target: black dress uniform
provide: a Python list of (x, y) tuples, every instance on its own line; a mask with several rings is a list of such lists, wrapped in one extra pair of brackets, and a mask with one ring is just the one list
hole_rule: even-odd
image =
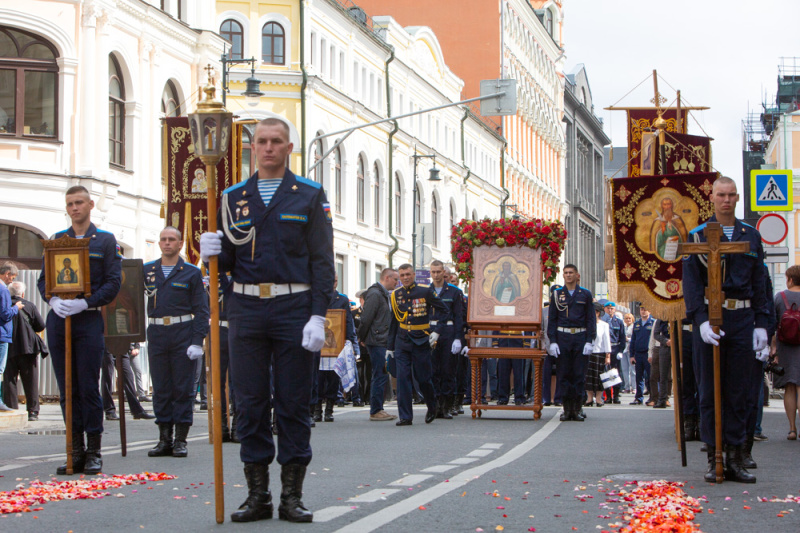
[[(227, 274), (220, 273), (218, 289), (219, 293), (219, 311), (220, 367), (221, 399), (222, 434), (223, 442), (239, 442), (235, 430), (236, 420), (235, 397), (235, 390), (230, 378), (229, 363), (230, 358), (227, 311), (227, 306), (233, 286), (231, 279)], [(228, 427), (228, 412), (232, 413), (231, 428)], [(228, 386), (228, 395), (224, 394), (226, 382)], [(209, 358), (211, 354), (206, 354)]]
[(224, 191), (217, 223), (224, 231), (218, 258), (220, 270), (232, 273), (233, 291), (228, 305), (230, 369), (236, 395), (237, 433), (241, 442), (240, 457), (244, 464), (248, 485), (264, 491), (264, 508), (273, 514), (266, 467), (277, 457), (271, 427), (271, 411), (274, 402), (275, 420), (280, 432), (277, 460), (282, 467), (281, 517), (294, 521), (311, 521), (313, 515), (302, 506), (300, 499), (306, 468), (311, 460), (309, 403), (311, 398), (314, 355), (302, 347), (303, 331), (311, 316), (324, 317), (333, 295), (334, 275), (332, 219), (328, 202), (320, 184), (294, 174), (286, 169), (280, 184), (266, 206), (258, 189), (258, 173)]
[[(723, 303), (723, 324), (721, 329), (725, 334), (719, 341), (721, 360), (723, 411), (723, 440), (727, 446), (726, 477), (755, 483), (755, 477), (740, 469), (742, 448), (746, 440), (746, 423), (753, 406), (749, 391), (753, 376), (760, 364), (755, 358), (753, 347), (754, 328), (767, 328), (769, 321), (766, 298), (765, 274), (763, 265), (764, 255), (760, 234), (752, 227), (736, 219), (731, 241), (750, 243), (750, 252), (723, 256), (722, 275), (722, 286), (726, 299)], [(707, 481), (713, 481), (713, 455), (715, 443), (714, 391), (713, 368), (713, 346), (704, 342), (699, 327), (708, 320), (708, 306), (703, 295), (708, 282), (706, 257), (698, 255), (688, 255), (683, 258), (683, 285), (687, 316), (693, 323), (693, 353), (698, 385), (701, 438), (708, 446), (710, 471), (706, 476)], [(705, 242), (704, 230), (707, 224), (702, 224), (690, 232), (689, 241)], [(708, 222), (715, 222), (717, 216), (713, 215)], [(729, 241), (724, 234), (721, 242)]]
[[(148, 454), (153, 457), (171, 455), (178, 457), (186, 457), (186, 438), (193, 421), (193, 401), (195, 394), (195, 369), (197, 362), (188, 358), (187, 349), (191, 346), (203, 346), (203, 341), (209, 330), (209, 305), (200, 270), (179, 257), (177, 263), (165, 279), (161, 259), (144, 264), (143, 268), (146, 293), (148, 297), (147, 311), (148, 317), (148, 359), (153, 386), (153, 408), (160, 434), (159, 443)], [(173, 444), (173, 426), (176, 430)]]
[[(436, 412), (435, 392), (431, 380), (432, 369), (429, 336), (432, 331), (441, 334), (446, 325), (437, 319), (447, 316), (450, 311), (437, 295), (431, 286), (413, 283), (410, 287), (400, 287), (391, 293), (390, 301), (392, 312), (387, 349), (394, 352), (397, 376), (397, 398), (399, 417), (398, 425), (410, 425), (413, 419), (412, 400), (412, 365), (415, 378), (418, 382), (428, 409), (425, 419), (428, 424), (434, 419)], [(438, 321), (434, 327), (430, 321)]]
[(549, 310), (547, 335), (551, 344), (558, 344), (560, 352), (557, 365), (557, 377), (561, 387), (565, 419), (582, 420), (580, 414), (583, 401), (586, 364), (587, 357), (582, 354), (586, 343), (592, 343), (596, 336), (596, 315), (594, 310), (592, 293), (587, 289), (577, 285), (572, 294), (565, 286), (551, 292)]
[[(88, 309), (71, 317), (72, 337), (72, 399), (73, 471), (77, 473), (84, 472), (84, 465), (89, 459), (92, 464), (85, 473), (98, 474), (102, 465), (100, 452), (104, 413), (99, 385), (101, 365), (105, 349), (104, 342), (104, 322), (99, 308), (114, 301), (121, 285), (121, 252), (113, 234), (97, 228), (91, 223), (83, 238), (90, 239), (89, 256), (91, 295), (85, 298)], [(46, 325), (48, 343), (59, 389), (62, 416), (65, 412), (65, 321), (52, 310), (47, 314)], [(45, 270), (43, 265), (37, 284), (41, 297), (45, 299)], [(57, 239), (66, 235), (75, 239), (75, 230), (71, 227), (55, 234), (52, 238)], [(66, 465), (62, 465), (56, 472), (62, 475), (66, 473)], [(84, 431), (87, 436), (88, 448), (84, 448)]]
[[(437, 418), (452, 419), (451, 411), (455, 401), (456, 385), (456, 367), (461, 350), (456, 354), (452, 354), (452, 345), (456, 339), (463, 346), (464, 342), (463, 333), (463, 317), (464, 307), (463, 292), (456, 286), (445, 282), (438, 293), (439, 299), (448, 307), (448, 314), (430, 322), (432, 326), (440, 326), (441, 335), (432, 351), (433, 384), (437, 403)], [(436, 291), (435, 286), (430, 286)]]
[(629, 353), (635, 360), (635, 371), (636, 379), (635, 396), (633, 404), (643, 404), (644, 390), (649, 379), (650, 367), (650, 362), (648, 361), (649, 351), (649, 342), (655, 322), (655, 319), (651, 314), (647, 320), (637, 319), (633, 326)]

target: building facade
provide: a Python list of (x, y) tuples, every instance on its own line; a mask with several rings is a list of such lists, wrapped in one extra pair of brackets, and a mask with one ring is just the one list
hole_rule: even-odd
[(583, 64), (578, 64), (566, 77), (563, 120), (566, 125), (566, 158), (565, 171), (567, 214), (564, 220), (569, 236), (564, 253), (565, 262), (575, 264), (581, 274), (581, 284), (596, 293), (596, 282), (605, 282), (604, 258), (605, 214), (604, 147), (611, 142), (603, 130), (603, 124), (595, 115), (586, 69)]

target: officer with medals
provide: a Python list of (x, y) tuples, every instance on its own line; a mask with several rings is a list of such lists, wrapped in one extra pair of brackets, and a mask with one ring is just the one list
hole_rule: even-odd
[(159, 443), (147, 453), (151, 457), (171, 456), (183, 458), (188, 456), (187, 439), (189, 429), (193, 422), (194, 379), (197, 362), (203, 355), (203, 341), (209, 330), (209, 306), (201, 272), (197, 267), (185, 262), (179, 255), (184, 243), (179, 229), (169, 226), (160, 232), (159, 244), (162, 254), (160, 259), (144, 264), (145, 291), (148, 296), (147, 315), (148, 360), (153, 384), (153, 408), (159, 430)]
[[(693, 355), (698, 384), (701, 438), (707, 446), (708, 470), (704, 477), (707, 482), (715, 482), (715, 423), (713, 345), (719, 345), (721, 358), (722, 408), (723, 440), (726, 448), (725, 479), (746, 483), (756, 483), (756, 478), (742, 464), (747, 428), (747, 420), (753, 409), (752, 380), (759, 372), (761, 365), (756, 352), (762, 352), (768, 343), (767, 328), (769, 324), (763, 250), (759, 231), (735, 218), (735, 208), (739, 198), (735, 182), (729, 178), (720, 176), (714, 183), (710, 199), (714, 206), (714, 213), (708, 222), (720, 222), (724, 235), (722, 241), (750, 242), (750, 252), (723, 256), (722, 267), (722, 289), (726, 299), (723, 303), (723, 323), (717, 335), (709, 323), (708, 303), (704, 296), (708, 282), (707, 259), (700, 255), (686, 255), (683, 260), (683, 285), (687, 316), (693, 323)], [(689, 241), (705, 242), (704, 230), (707, 224), (702, 224), (690, 232)]]
[(655, 320), (644, 306), (640, 305), (639, 312), (641, 317), (634, 324), (630, 344), (630, 350), (631, 364), (635, 364), (636, 386), (635, 397), (631, 405), (643, 405), (644, 389), (649, 378), (650, 364), (648, 360), (650, 339)]
[[(101, 445), (104, 413), (99, 384), (101, 365), (104, 353), (104, 322), (99, 308), (112, 302), (119, 292), (121, 284), (121, 252), (113, 234), (96, 228), (90, 217), (94, 203), (85, 187), (78, 185), (68, 188), (65, 196), (67, 213), (73, 222), (70, 227), (53, 235), (53, 240), (64, 236), (89, 239), (89, 262), (91, 295), (68, 300), (54, 296), (48, 301), (52, 309), (46, 319), (48, 344), (59, 389), (62, 415), (65, 415), (65, 318), (71, 315), (72, 351), (72, 429), (72, 464), (74, 473), (97, 474), (102, 471)], [(46, 284), (44, 263), (37, 284), (40, 295), (45, 299)], [(67, 472), (66, 463), (57, 469), (57, 474), (64, 476)]]
[(301, 501), (303, 482), (311, 459), (309, 406), (312, 386), (314, 352), (320, 351), (325, 341), (325, 314), (333, 296), (334, 267), (332, 218), (326, 196), (320, 184), (294, 174), (285, 166), (293, 149), (288, 124), (281, 119), (267, 118), (258, 123), (253, 135), (258, 171), (247, 180), (224, 190), (217, 221), (222, 232), (201, 235), (201, 256), (204, 261), (218, 255), (220, 271), (230, 271), (234, 288), (228, 306), (229, 337), (231, 374), (236, 396), (237, 433), (241, 443), (240, 453), (248, 488), (248, 498), (231, 517), (233, 521), (244, 522), (271, 518), (273, 513), (268, 467), (276, 457), (276, 447), (272, 436), (270, 413), (274, 403), (276, 422), (280, 432), (277, 460), (281, 467), (280, 518), (293, 522), (311, 522), (314, 516)]
[[(387, 358), (396, 357), (398, 420), (396, 426), (411, 426), (413, 421), (412, 398), (412, 368), (428, 409), (425, 418), (426, 423), (432, 422), (436, 415), (436, 404), (435, 393), (432, 383), (431, 349), (435, 347), (446, 324), (438, 319), (449, 316), (451, 310), (441, 301), (431, 286), (415, 284), (415, 275), (413, 265), (403, 264), (397, 269), (402, 286), (391, 293), (390, 302), (392, 313), (387, 346)], [(432, 326), (431, 321), (437, 321), (436, 325)]]
[[(600, 318), (609, 325), (609, 329), (611, 344), (611, 366), (616, 369), (621, 375), (621, 362), (626, 345), (625, 327), (624, 322), (615, 315), (616, 309), (616, 303), (609, 301), (600, 301), (604, 306), (604, 313)], [(620, 404), (620, 396), (621, 383), (612, 387), (612, 404)]]
[(458, 358), (462, 350), (463, 338), (463, 293), (458, 287), (450, 284), (443, 262), (435, 259), (431, 264), (430, 268), (433, 290), (448, 309), (448, 313), (429, 322), (431, 326), (438, 327), (441, 334), (432, 351), (433, 385), (436, 396), (437, 411), (436, 418), (452, 419), (452, 409), (456, 400), (456, 374)]
[(593, 295), (589, 290), (578, 285), (578, 268), (572, 264), (568, 264), (563, 268), (564, 286), (552, 292), (548, 313), (547, 335), (550, 342), (549, 354), (559, 359), (557, 365), (557, 376), (561, 387), (564, 412), (561, 416), (561, 420), (583, 421), (582, 406), (583, 402), (586, 361), (593, 349), (592, 344), (596, 335), (596, 316), (593, 305)]

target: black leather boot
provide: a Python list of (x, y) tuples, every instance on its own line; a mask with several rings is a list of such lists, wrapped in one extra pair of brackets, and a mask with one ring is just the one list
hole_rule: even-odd
[(756, 477), (748, 472), (742, 465), (742, 457), (743, 445), (736, 446), (728, 445), (726, 448), (726, 461), (724, 472), (725, 479), (729, 481), (734, 481), (742, 483), (756, 483)]
[[(72, 439), (72, 458), (73, 474), (83, 473), (86, 459), (86, 452), (83, 432), (77, 432), (77, 430), (73, 430)], [(66, 462), (57, 468), (57, 475), (67, 475), (67, 465)]]
[(335, 400), (328, 399), (325, 403), (325, 410), (323, 420), (326, 422), (334, 422), (333, 412)]
[(439, 405), (439, 410), (437, 414), (437, 418), (447, 419), (451, 420), (453, 418), (450, 412), (449, 400), (449, 396), (442, 396), (438, 399)]
[(322, 408), (323, 402), (321, 399), (314, 407), (313, 418), (314, 422), (321, 422), (322, 420)]
[(715, 453), (716, 451), (715, 446), (706, 445), (707, 459), (707, 470), (704, 476), (704, 481), (711, 483), (716, 483), (716, 462)]
[(268, 464), (258, 463), (245, 463), (244, 468), (244, 472), (248, 488), (248, 496), (244, 503), (239, 507), (237, 511), (231, 514), (231, 520), (235, 522), (248, 522), (266, 519), (271, 519), (273, 515), (273, 507), (272, 498), (269, 488), (269, 479)]
[(463, 404), (464, 402), (464, 394), (458, 394), (454, 396), (453, 406), (453, 410), (454, 416), (464, 414)]
[(742, 450), (742, 466), (746, 469), (757, 469), (757, 464), (752, 457), (752, 450), (754, 442), (753, 435), (748, 435), (744, 446)]
[(101, 449), (102, 434), (87, 434), (87, 441), (86, 458), (83, 472), (89, 475), (93, 475), (101, 473), (103, 464), (102, 460)]
[(316, 422), (314, 418), (315, 406), (316, 408), (315, 404), (309, 406), (310, 427), (312, 428), (316, 427)]
[(173, 425), (168, 423), (159, 423), (159, 441), (155, 447), (148, 451), (148, 456), (153, 457), (172, 456), (173, 450)]
[(313, 518), (313, 514), (304, 505), (301, 499), (304, 478), (306, 473), (306, 466), (298, 464), (288, 464), (282, 466), (281, 473), (281, 479), (282, 487), (280, 499), (279, 514), (279, 519), (294, 522), (312, 522)]
[(230, 436), (231, 442), (236, 443), (240, 443), (240, 440), (238, 436), (237, 427), (237, 416), (235, 410), (232, 415), (231, 421)]
[(188, 435), (190, 424), (183, 423), (175, 425), (175, 438), (172, 455), (173, 457), (184, 458), (188, 456), (187, 442), (186, 440)]
[(562, 406), (564, 412), (560, 416), (560, 421), (567, 421), (571, 420), (572, 413), (571, 406), (571, 402), (569, 398), (564, 398)]
[(698, 440), (697, 435), (697, 426), (698, 422), (697, 415), (688, 415), (688, 414), (684, 416), (684, 435), (687, 442)]
[(223, 419), (223, 424), (221, 429), (222, 437), (222, 441), (223, 443), (227, 442), (231, 442), (231, 437), (230, 428), (228, 427), (225, 419)]

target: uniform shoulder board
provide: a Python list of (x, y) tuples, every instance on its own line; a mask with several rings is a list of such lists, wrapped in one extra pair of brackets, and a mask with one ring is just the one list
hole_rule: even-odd
[(345, 298), (349, 300), (349, 299), (346, 295), (342, 293), (337, 291), (337, 294), (340, 296)]
[(706, 226), (706, 222), (697, 226), (689, 232), (693, 235), (698, 234), (704, 230)]
[(192, 267), (199, 271), (200, 269), (199, 267), (191, 263), (187, 262), (185, 262), (184, 265), (187, 266)]
[(756, 229), (755, 228), (747, 223), (743, 222), (745, 221), (739, 221), (743, 224), (742, 225), (752, 229)]
[(460, 290), (458, 286), (451, 283), (447, 283), (447, 285), (456, 289), (459, 289)]
[(96, 233), (101, 233), (105, 234), (114, 235), (110, 232), (102, 229), (97, 228), (96, 231)]
[(148, 262), (143, 265), (146, 266), (155, 265), (155, 264), (157, 261), (158, 260), (155, 260)]
[(428, 288), (430, 286), (427, 284), (419, 284), (418, 282), (417, 286), (424, 288)]
[(61, 238), (60, 237), (68, 233), (68, 229), (67, 229), (56, 232), (51, 237), (51, 239)]
[(312, 180), (299, 176), (295, 176), (297, 182), (302, 184), (307, 185), (316, 189), (320, 189), (322, 185)]
[(236, 190), (242, 187), (246, 184), (249, 179), (253, 179), (252, 178), (248, 178), (248, 180), (246, 180), (240, 182), (229, 187), (224, 190), (222, 194), (227, 194)]

